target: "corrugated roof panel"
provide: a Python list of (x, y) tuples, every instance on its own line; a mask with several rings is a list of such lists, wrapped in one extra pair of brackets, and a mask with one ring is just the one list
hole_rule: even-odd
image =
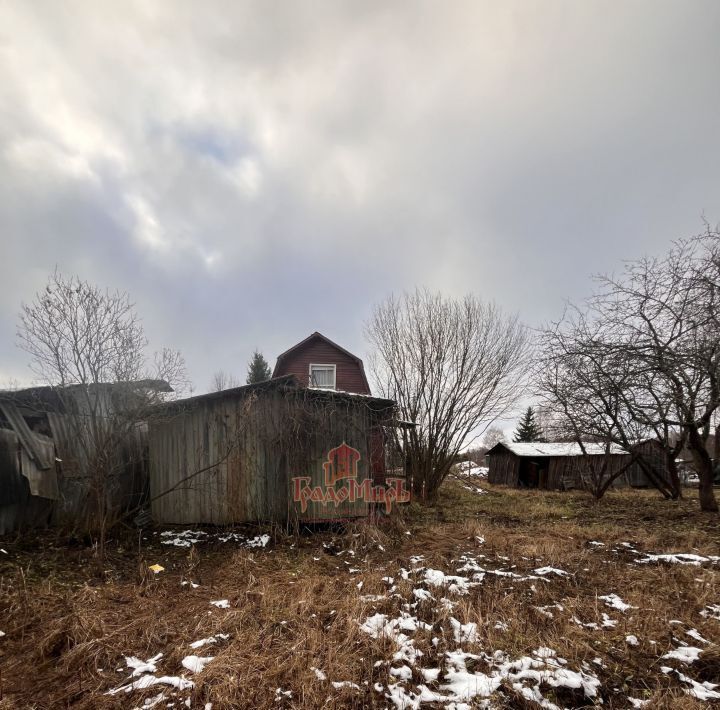
[[(527, 457), (562, 457), (583, 456), (583, 451), (579, 443), (574, 442), (501, 442), (505, 447), (518, 456)], [(606, 444), (588, 442), (583, 444), (586, 455), (604, 455), (606, 451)], [(615, 455), (628, 454), (625, 450), (614, 444), (610, 446), (610, 453)]]

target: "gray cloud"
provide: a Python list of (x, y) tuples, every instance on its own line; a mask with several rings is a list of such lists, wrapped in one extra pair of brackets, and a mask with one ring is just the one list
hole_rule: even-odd
[(8, 3), (0, 6), (0, 283), (0, 379), (29, 376), (23, 355), (14, 346), (15, 321), (21, 300), (29, 300), (54, 267), (133, 294), (153, 344), (177, 346), (185, 353), (197, 388), (203, 390), (217, 367), (242, 375), (254, 346), (271, 359), (316, 328), (363, 355), (362, 324), (373, 303), (388, 293), (423, 283), (457, 295), (471, 290), (517, 311), (531, 324), (557, 315), (565, 297), (577, 298), (588, 291), (590, 273), (618, 268), (622, 259), (665, 248), (672, 238), (699, 231), (701, 213), (718, 220), (720, 90), (719, 6), (714, 2), (558, 2), (280, 3)]

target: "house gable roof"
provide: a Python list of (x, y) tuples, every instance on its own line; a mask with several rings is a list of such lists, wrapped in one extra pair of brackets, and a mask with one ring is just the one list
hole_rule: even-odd
[(338, 351), (354, 360), (358, 364), (364, 382), (369, 392), (370, 390), (369, 384), (365, 373), (362, 359), (320, 333), (316, 331), (309, 336), (287, 350), (280, 354), (277, 358), (273, 373), (273, 377), (277, 377), (281, 363), (291, 354), (314, 341), (319, 340), (329, 345)]

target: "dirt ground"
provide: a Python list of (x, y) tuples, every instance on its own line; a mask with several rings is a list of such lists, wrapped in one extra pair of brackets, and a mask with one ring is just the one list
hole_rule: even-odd
[[(720, 532), (718, 515), (700, 514), (693, 490), (680, 502), (666, 502), (650, 491), (612, 492), (598, 504), (584, 494), (519, 491), (450, 479), (433, 505), (412, 504), (381, 528), (367, 525), (295, 535), (266, 529), (118, 530), (113, 534), (105, 561), (99, 562), (92, 544), (48, 533), (0, 538), (0, 708), (337, 708), (604, 707), (693, 708), (720, 705)], [(156, 574), (148, 569), (155, 563), (165, 568)], [(652, 557), (674, 553), (689, 557)]]

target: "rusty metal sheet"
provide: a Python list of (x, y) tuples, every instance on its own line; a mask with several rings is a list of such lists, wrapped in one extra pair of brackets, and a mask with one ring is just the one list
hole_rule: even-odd
[(0, 401), (0, 409), (17, 435), (24, 449), (33, 460), (38, 468), (43, 469), (54, 468), (54, 452), (48, 453), (47, 447), (43, 447), (35, 433), (31, 431), (22, 415), (13, 403), (5, 401)]
[[(52, 500), (60, 500), (57, 474), (55, 467), (43, 469), (37, 466), (35, 462), (23, 448), (21, 452), (21, 473), (28, 481), (31, 495)], [(37, 444), (39, 448), (43, 450), (43, 456), (55, 458), (53, 441), (46, 437), (41, 438), (36, 435), (38, 439)]]

